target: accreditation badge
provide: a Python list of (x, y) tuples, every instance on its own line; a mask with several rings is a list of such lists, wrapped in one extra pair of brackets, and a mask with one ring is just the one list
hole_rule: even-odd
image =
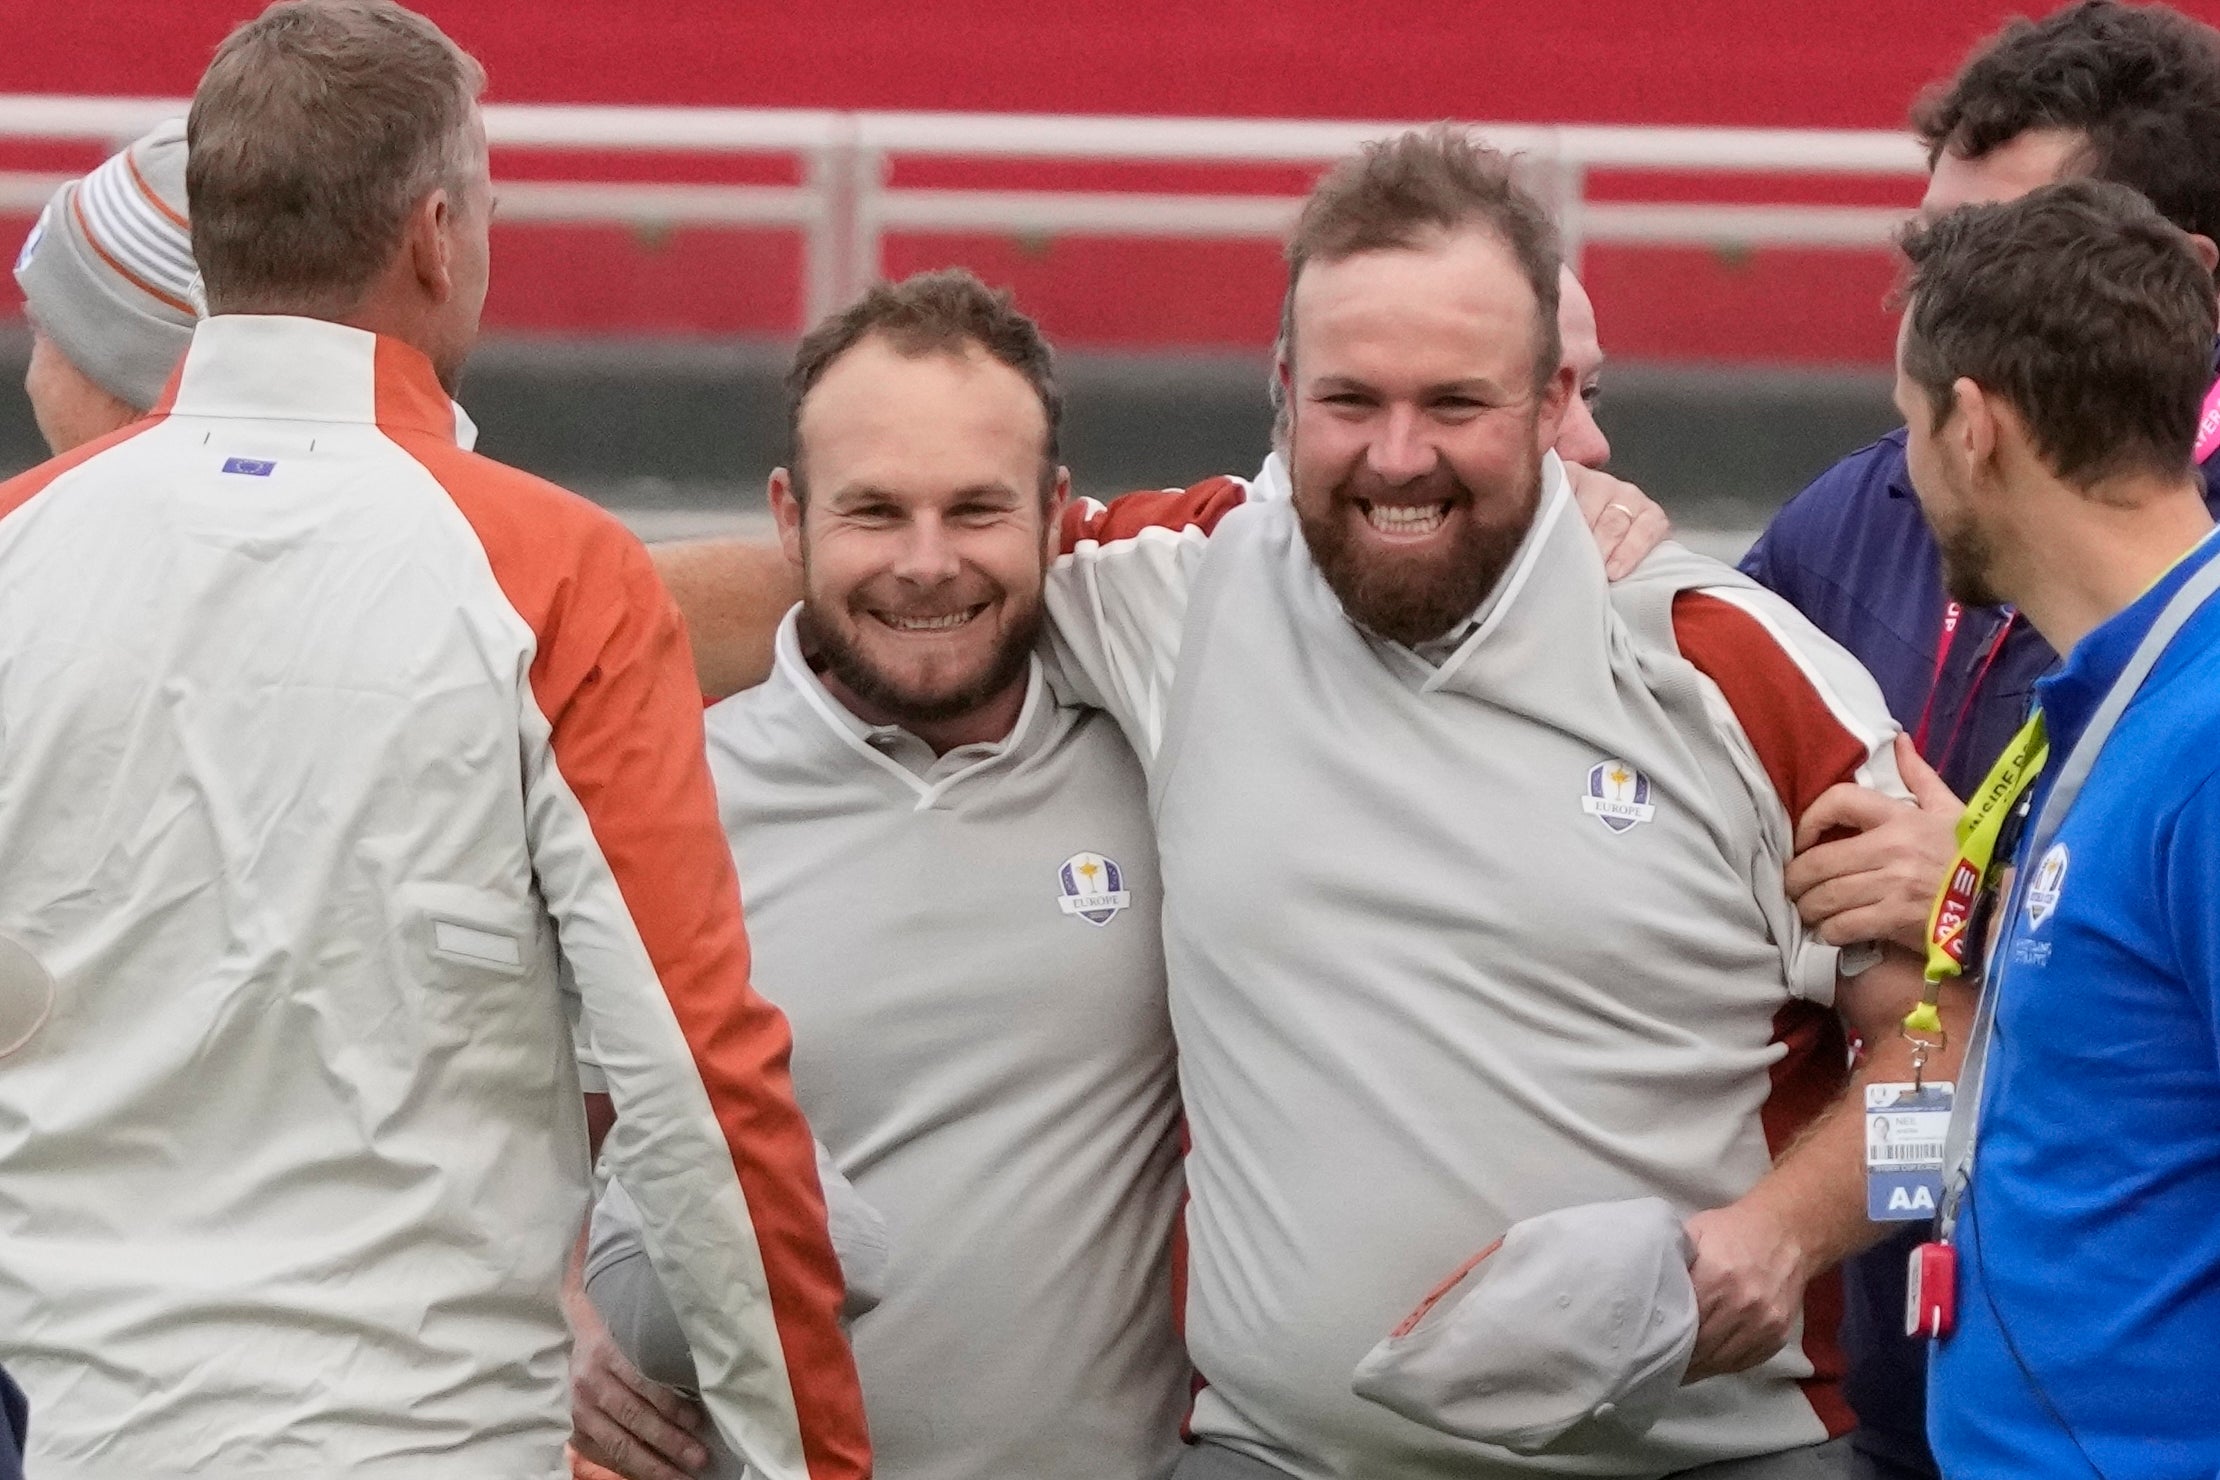
[(1867, 1218), (1875, 1222), (1929, 1220), (1935, 1216), (1941, 1197), (1944, 1143), (1954, 1098), (1954, 1085), (1947, 1081), (1872, 1083), (1865, 1088)]

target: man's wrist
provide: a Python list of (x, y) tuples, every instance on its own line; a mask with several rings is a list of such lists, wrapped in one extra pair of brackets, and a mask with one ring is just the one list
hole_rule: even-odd
[(1776, 1250), (1784, 1265), (1792, 1270), (1799, 1283), (1807, 1283), (1834, 1262), (1812, 1244), (1801, 1225), (1796, 1201), (1786, 1195), (1779, 1178), (1767, 1177), (1730, 1208), (1748, 1225), (1751, 1236)]

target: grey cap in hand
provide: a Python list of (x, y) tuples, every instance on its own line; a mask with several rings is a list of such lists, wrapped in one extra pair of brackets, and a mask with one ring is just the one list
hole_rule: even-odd
[(1526, 1454), (1618, 1448), (1649, 1430), (1680, 1391), (1697, 1337), (1697, 1306), (1688, 1266), (1694, 1252), (1679, 1215), (1660, 1199), (1581, 1205), (1523, 1220), (1463, 1269), (1358, 1364), (1352, 1386), (1358, 1395), (1432, 1429)]

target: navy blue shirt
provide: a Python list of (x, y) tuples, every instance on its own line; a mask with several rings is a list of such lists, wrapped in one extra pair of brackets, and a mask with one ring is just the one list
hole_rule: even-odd
[[(1945, 650), (1941, 644), (1946, 606), (1939, 552), (1910, 486), (1902, 428), (1837, 463), (1782, 508), (1742, 562), (1742, 570), (1786, 599), (1870, 670), (1894, 715), (1919, 744), (1924, 757), (1960, 797), (1976, 788), (2026, 717), (2035, 682), (2057, 664), (2057, 655), (2027, 623), (1993, 607), (1965, 610)], [(1842, 1340), (1849, 1365), (1843, 1392), (1861, 1421), (1854, 1443), (1870, 1456), (1906, 1475), (1937, 1476), (1926, 1438), (1926, 1343), (1903, 1335), (1906, 1263), (1910, 1249), (1929, 1235), (1927, 1224), (1913, 1223), (1845, 1266)], [(2220, 480), (2220, 455), (2205, 464), (2208, 493)]]
[(1947, 601), (1937, 548), (1909, 484), (1903, 428), (1840, 461), (1782, 508), (1742, 562), (1742, 570), (1787, 600), (1862, 663), (1876, 678), (1894, 717), (1918, 740), (1927, 761), (1960, 796), (1971, 793), (2024, 720), (2033, 683), (2057, 662), (2056, 655), (2031, 626), (1993, 607), (1964, 610), (1937, 672)]
[[(1934, 1352), (1932, 1440), (1949, 1473), (1970, 1476), (2101, 1474), (2150, 1480), (2210, 1480), (2220, 1472), (2220, 992), (2220, 599), (2208, 599), (2175, 636), (2120, 718), (2054, 839), (2023, 837), (2013, 909), (2002, 922), (1987, 975), (1996, 1003), (1972, 1181), (1958, 1214), (1958, 1328)], [(2055, 757), (2069, 753), (2163, 607), (2191, 575), (2220, 555), (2220, 538), (2208, 538), (2145, 595), (2090, 633), (2036, 690)]]
[(4, 1370), (0, 1370), (0, 1480), (23, 1480), (22, 1457), (27, 1431), (27, 1405), (20, 1391), (8, 1377)]

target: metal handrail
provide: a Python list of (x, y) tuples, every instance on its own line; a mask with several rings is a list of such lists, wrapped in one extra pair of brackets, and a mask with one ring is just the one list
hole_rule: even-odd
[[(805, 237), (805, 312), (814, 319), (879, 276), (888, 231), (995, 231), (1202, 239), (1277, 239), (1286, 229), (1300, 201), (1265, 193), (931, 188), (894, 184), (893, 165), (902, 158), (1150, 163), (1210, 166), (1320, 166), (1408, 124), (1377, 122), (514, 104), (493, 104), (484, 110), (489, 140), (503, 149), (786, 156), (803, 162), (800, 185), (519, 180), (502, 184), (503, 219), (548, 223), (789, 227)], [(1691, 246), (1791, 245), (1864, 248), (1884, 244), (1903, 212), (1871, 206), (1593, 201), (1586, 195), (1590, 171), (1915, 178), (1925, 173), (1926, 154), (1911, 137), (1884, 131), (1504, 124), (1473, 126), (1498, 147), (1517, 152), (1556, 207), (1574, 261), (1588, 242)], [(93, 141), (116, 147), (188, 107), (188, 100), (0, 95), (0, 141)], [(50, 172), (0, 171), (0, 212), (35, 211), (64, 177)]]

